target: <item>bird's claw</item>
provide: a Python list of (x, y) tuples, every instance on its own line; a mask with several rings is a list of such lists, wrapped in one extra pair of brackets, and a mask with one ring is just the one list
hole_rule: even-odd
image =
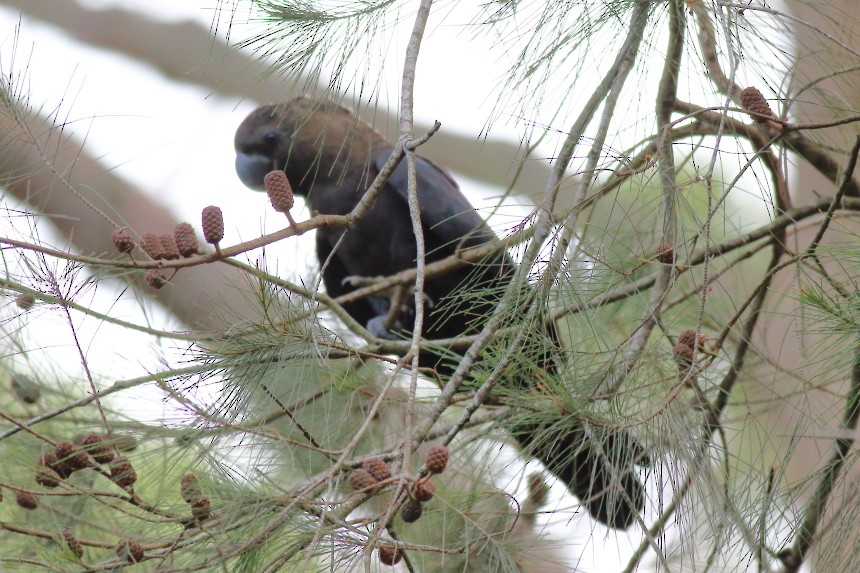
[[(366, 326), (367, 330), (375, 337), (387, 340), (400, 340), (400, 337), (396, 336), (392, 331), (386, 328), (385, 324), (387, 320), (387, 316), (378, 316), (369, 320)], [(394, 327), (400, 328), (400, 323), (396, 320)]]
[(342, 286), (362, 287), (367, 286), (371, 286), (380, 282), (386, 278), (381, 276), (371, 277), (356, 275), (351, 275), (343, 278), (341, 282)]

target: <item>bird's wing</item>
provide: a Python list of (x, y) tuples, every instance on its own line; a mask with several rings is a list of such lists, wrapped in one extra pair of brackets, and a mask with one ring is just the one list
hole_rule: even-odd
[[(462, 193), (457, 184), (449, 175), (430, 161), (416, 156), (416, 170), (418, 199), (422, 222), (426, 232), (432, 233), (435, 245), (450, 245), (456, 247), (468, 247), (483, 244), (497, 238), (493, 232)], [(388, 180), (387, 186), (398, 194), (404, 202), (408, 202), (408, 172), (407, 161), (403, 159)], [(392, 152), (389, 148), (376, 154), (374, 160), (376, 169), (380, 171)]]
[[(318, 233), (316, 238), (317, 254), (320, 264), (328, 262), (322, 277), (328, 295), (335, 298), (355, 290), (355, 288), (344, 283), (345, 279), (352, 275), (346, 268), (339, 257), (330, 257), (333, 248), (329, 241)], [(344, 309), (363, 326), (371, 319), (383, 312), (375, 308), (372, 300), (379, 297), (369, 297), (342, 305)]]

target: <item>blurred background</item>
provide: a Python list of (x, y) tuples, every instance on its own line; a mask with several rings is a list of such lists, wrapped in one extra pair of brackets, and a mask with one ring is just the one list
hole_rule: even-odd
[[(29, 174), (6, 187), (5, 209), (36, 213), (34, 218), (3, 217), (3, 235), (24, 240), (32, 237), (34, 224), (43, 244), (84, 254), (110, 253), (112, 221), (130, 228), (137, 237), (145, 231), (169, 232), (179, 220), (198, 225), (201, 207), (218, 204), (226, 215), (226, 243), (235, 243), (281, 227), (284, 221), (271, 211), (267, 196), (244, 189), (234, 173), (232, 139), (236, 126), (257, 104), (284, 100), (303, 91), (322, 93), (331, 78), (311, 78), (303, 85), (269, 73), (266, 59), (239, 44), (266, 29), (246, 2), (212, 1), (9, 0), (0, 2), (0, 71), (7, 91), (26, 98), (32, 113), (25, 119), (34, 138), (42, 142), (43, 155), (30, 151), (0, 158), (0, 168)], [(503, 106), (491, 88), (505, 75), (518, 51), (493, 50), (500, 39), (475, 32), (471, 8), (449, 1), (436, 7), (419, 59), (415, 106), (416, 132), (422, 133), (437, 119), (443, 128), (421, 151), (452, 172), (473, 204), (489, 216), (519, 172), (504, 209), (495, 211), (491, 222), (500, 233), (517, 225), (529, 211), (530, 200), (541, 195), (568, 118), (560, 121), (554, 111), (567, 93), (549, 84), (543, 106), (526, 117), (517, 105)], [(207, 329), (225, 314), (254, 320), (240, 273), (224, 265), (206, 265), (182, 271), (170, 285), (154, 294), (137, 275), (119, 275), (84, 294), (84, 302), (113, 316), (163, 329)], [(105, 377), (129, 378), (182, 362), (185, 348), (169, 343), (163, 348), (152, 337), (81, 316), (78, 331), (86, 348), (99, 348), (86, 358)], [(786, 40), (798, 50), (794, 73), (785, 78), (786, 67), (775, 61), (772, 95), (792, 83), (819, 77), (828, 59), (818, 51), (823, 29), (842, 46), (860, 50), (857, 33), (849, 25), (836, 29), (834, 23), (856, 23), (860, 13), (857, 1), (817, 4), (793, 2), (781, 4), (808, 25)], [(396, 137), (402, 54), (411, 27), (405, 24), (376, 48), (379, 82), (350, 91), (344, 100), (382, 131)], [(59, 315), (36, 311), (11, 317), (7, 328), (21, 328), (21, 347), (40, 350), (10, 357), (16, 368), (78, 373), (81, 362)], [(311, 235), (246, 254), (252, 264), (264, 255), (271, 272), (297, 280), (314, 278), (307, 271), (315, 266)], [(736, 230), (763, 220), (772, 213), (753, 172), (737, 186), (746, 193), (726, 209)], [(810, 169), (788, 165), (796, 205), (830, 184)], [(848, 106), (857, 109), (856, 72), (847, 71), (822, 82)], [(148, 419), (174, 415), (157, 399), (129, 392), (127, 404)], [(785, 480), (800, 480), (820, 458), (820, 452), (793, 455)], [(580, 65), (583, 93), (603, 66), (599, 44)], [(796, 113), (812, 118), (829, 114), (837, 104), (810, 99), (797, 102)], [(778, 355), (794, 325), (788, 320), (763, 345)], [(652, 97), (643, 94), (640, 100), (626, 102), (644, 125)], [(810, 416), (819, 410), (814, 403), (809, 410), (785, 409), (781, 423), (791, 428), (799, 415)], [(634, 126), (614, 142), (620, 150), (649, 129)], [(108, 221), (63, 187), (57, 175), (109, 217)], [(729, 181), (746, 159), (740, 156), (735, 164), (722, 163), (722, 178)], [(534, 134), (548, 126), (546, 138), (526, 152)], [(0, 132), (14, 135), (19, 128), (6, 124)], [(405, 11), (396, 16), (409, 23), (413, 12)], [(849, 140), (857, 130), (847, 126), (844, 137)], [(739, 84), (748, 69), (740, 66)], [(648, 75), (647, 59), (639, 71)]]

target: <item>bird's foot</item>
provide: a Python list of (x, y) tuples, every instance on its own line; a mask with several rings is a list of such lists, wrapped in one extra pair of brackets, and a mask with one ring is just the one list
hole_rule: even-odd
[(345, 286), (347, 285), (358, 288), (377, 284), (387, 278), (382, 276), (371, 277), (356, 275), (350, 275), (342, 279), (341, 284)]
[[(369, 320), (366, 327), (369, 332), (376, 337), (387, 340), (401, 340), (402, 338), (398, 336), (390, 329), (386, 328), (387, 316), (378, 316)], [(392, 325), (392, 329), (401, 329), (402, 325), (396, 320), (394, 325)]]

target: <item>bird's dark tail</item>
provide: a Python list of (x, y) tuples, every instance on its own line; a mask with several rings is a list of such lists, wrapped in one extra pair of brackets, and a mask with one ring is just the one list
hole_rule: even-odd
[(595, 428), (595, 432), (587, 432), (581, 422), (557, 418), (555, 423), (546, 421), (542, 415), (542, 423), (523, 421), (514, 423), (510, 431), (528, 452), (543, 463), (552, 473), (566, 484), (570, 492), (579, 499), (593, 517), (602, 523), (613, 528), (624, 529), (631, 525), (644, 506), (645, 500), (644, 488), (636, 475), (634, 464), (643, 461), (645, 456), (643, 448), (625, 431), (609, 431)]
[[(629, 527), (645, 505), (645, 491), (636, 474), (635, 465), (646, 462), (646, 451), (628, 431), (595, 426), (586, 428), (582, 421), (567, 413), (538, 412), (531, 414), (514, 414), (509, 431), (529, 454), (541, 461), (587, 509), (591, 516), (608, 526), (622, 530)], [(536, 365), (538, 369), (551, 375), (555, 374), (558, 354), (561, 350), (558, 334), (553, 326), (548, 326), (542, 336), (538, 347)], [(520, 392), (548, 391), (534, 387), (537, 378), (520, 373), (513, 378)]]
[[(522, 409), (517, 405), (533, 394), (552, 393), (546, 386), (551, 380), (542, 380), (534, 374), (541, 371), (552, 378), (556, 373), (562, 347), (554, 325), (547, 323), (546, 328), (537, 330), (519, 351), (526, 360), (516, 365), (517, 372), (507, 377), (507, 383), (496, 387), (496, 397), (509, 397), (514, 414), (508, 426), (509, 432), (523, 447), (527, 453), (544, 463), (548, 470), (565, 483), (571, 493), (579, 499), (593, 517), (608, 526), (620, 529), (628, 528), (645, 505), (645, 491), (636, 474), (635, 465), (646, 461), (644, 449), (627, 431), (600, 427), (586, 428), (582, 421), (565, 412), (528, 412), (529, 404), (524, 403)], [(434, 368), (443, 378), (453, 374), (457, 358), (423, 351), (420, 365)], [(440, 305), (445, 312), (452, 312), (452, 306), (459, 315), (488, 316), (494, 309), (487, 303), (476, 310), (469, 308), (467, 300), (447, 307)]]

